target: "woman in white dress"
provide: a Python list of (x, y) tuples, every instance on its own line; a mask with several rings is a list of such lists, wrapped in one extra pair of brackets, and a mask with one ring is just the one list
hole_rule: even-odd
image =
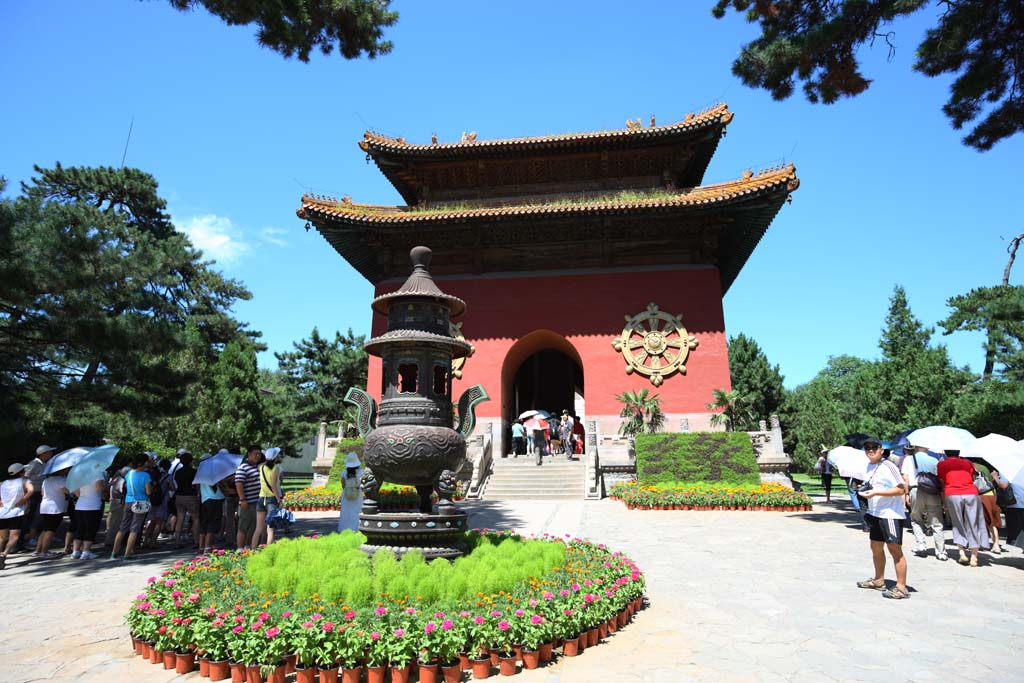
[(349, 452), (343, 464), (345, 468), (342, 477), (343, 487), (340, 502), (340, 512), (338, 528), (339, 532), (347, 529), (358, 530), (359, 522), (358, 518), (363, 502), (363, 495), (359, 484), (363, 469), (357, 453)]
[(23, 476), (25, 465), (17, 462), (9, 466), (7, 476), (0, 485), (0, 569), (3, 569), (9, 552), (14, 550), (19, 539), (21, 523), (24, 519), (28, 504), (33, 492), (33, 486), (30, 480)]

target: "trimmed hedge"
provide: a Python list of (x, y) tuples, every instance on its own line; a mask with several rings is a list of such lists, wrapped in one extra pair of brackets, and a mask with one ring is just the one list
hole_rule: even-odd
[(339, 441), (336, 450), (336, 454), (329, 473), (327, 486), (337, 485), (339, 488), (342, 484), (342, 475), (344, 471), (344, 462), (349, 452), (355, 452), (362, 462), (364, 438), (349, 438)]
[(636, 436), (636, 446), (638, 477), (639, 484), (718, 482), (733, 484), (760, 484), (760, 478), (755, 455), (749, 436), (744, 432), (697, 432), (693, 433), (670, 433), (642, 434)]

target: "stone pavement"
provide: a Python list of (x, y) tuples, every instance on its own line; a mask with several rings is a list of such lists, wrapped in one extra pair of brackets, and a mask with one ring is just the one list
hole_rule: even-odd
[[(577, 658), (561, 658), (548, 667), (516, 676), (524, 683), (739, 681), (1001, 681), (1024, 680), (1019, 663), (1024, 644), (1024, 557), (1018, 548), (1003, 556), (982, 555), (983, 567), (975, 568), (908, 555), (911, 600), (887, 601), (877, 592), (857, 589), (853, 583), (872, 574), (867, 541), (847, 503), (817, 504), (810, 513), (629, 511), (617, 501), (467, 502), (475, 526), (585, 536), (630, 554), (647, 574), (650, 605), (626, 628)], [(179, 677), (133, 657), (120, 615), (146, 578), (185, 554), (163, 551), (133, 563), (61, 560), (29, 563), (24, 556), (13, 557), (0, 577), (5, 598), (0, 614), (5, 654), (1, 679), (9, 683), (45, 680), (89, 683), (203, 681), (196, 673)], [(299, 513), (298, 530), (331, 530), (336, 518), (325, 513)], [(905, 548), (912, 548), (912, 536), (905, 533)]]

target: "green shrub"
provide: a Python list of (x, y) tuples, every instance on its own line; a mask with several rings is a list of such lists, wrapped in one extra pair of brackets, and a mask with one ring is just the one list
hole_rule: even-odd
[(336, 450), (336, 454), (329, 473), (328, 482), (328, 486), (335, 485), (340, 487), (342, 484), (342, 475), (345, 469), (343, 464), (349, 452), (355, 452), (362, 462), (364, 438), (349, 438), (339, 441)]
[(704, 482), (735, 484), (758, 484), (760, 480), (756, 459), (749, 436), (742, 432), (695, 432), (691, 433), (673, 433), (641, 434), (636, 437), (638, 480), (643, 485), (677, 482), (685, 483)]

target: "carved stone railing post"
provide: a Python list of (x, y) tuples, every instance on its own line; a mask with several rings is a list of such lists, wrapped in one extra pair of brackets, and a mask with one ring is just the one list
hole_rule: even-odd
[(792, 460), (785, 452), (780, 421), (776, 415), (772, 415), (769, 420), (770, 432), (764, 421), (760, 422), (761, 431), (748, 433), (753, 445), (762, 482), (778, 483), (793, 488), (793, 482), (789, 472)]
[(602, 495), (602, 486), (598, 443), (597, 420), (589, 420), (586, 427), (585, 466), (585, 485), (584, 498), (590, 500), (600, 499)]

